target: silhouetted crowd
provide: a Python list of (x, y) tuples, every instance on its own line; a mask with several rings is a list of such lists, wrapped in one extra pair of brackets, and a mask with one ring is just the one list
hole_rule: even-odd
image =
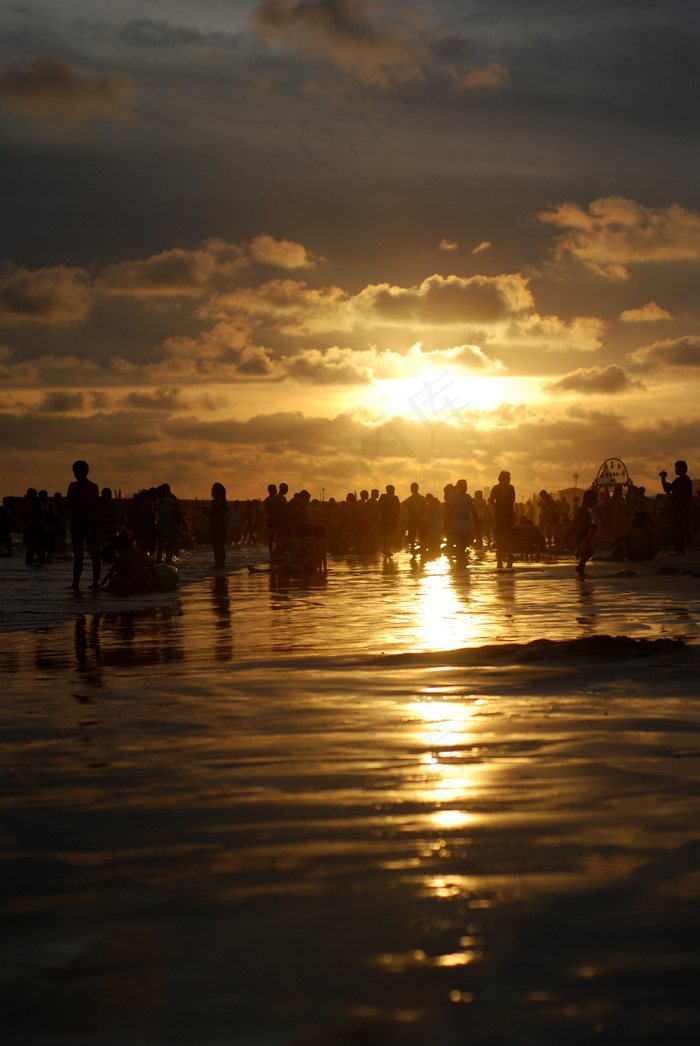
[(446, 484), (439, 497), (430, 492), (423, 494), (415, 481), (402, 499), (391, 485), (348, 493), (343, 500), (312, 498), (306, 489), (290, 494), (286, 483), (269, 484), (266, 498), (229, 500), (222, 483), (213, 483), (210, 502), (189, 502), (189, 516), (167, 483), (140, 491), (131, 498), (122, 498), (121, 491), (91, 483), (86, 462), (75, 462), (74, 477), (66, 495), (29, 488), (23, 497), (3, 497), (0, 512), (0, 553), (13, 554), (13, 533), (21, 534), (26, 564), (40, 564), (65, 555), (70, 532), (75, 560), (74, 587), (79, 587), (84, 545), (93, 563), (93, 585), (98, 586), (101, 561), (115, 564), (128, 548), (155, 563), (171, 564), (181, 550), (208, 544), (213, 550), (215, 568), (225, 567), (226, 548), (266, 544), (273, 569), (325, 570), (326, 554), (386, 555), (407, 546), (413, 555), (465, 557), (470, 548), (495, 550), (499, 565), (511, 566), (514, 555), (530, 557), (550, 550), (580, 554), (582, 542), (613, 560), (653, 558), (659, 548), (671, 546), (676, 554), (682, 554), (700, 526), (700, 499), (694, 495), (685, 462), (676, 462), (676, 479), (669, 483), (661, 472), (662, 491), (652, 494), (632, 483), (602, 486), (569, 501), (543, 490), (526, 501), (516, 501), (509, 473), (502, 472), (492, 490), (469, 493), (465, 479)]

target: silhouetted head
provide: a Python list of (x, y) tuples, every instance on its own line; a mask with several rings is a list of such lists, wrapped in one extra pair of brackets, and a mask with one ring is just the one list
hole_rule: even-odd
[(456, 484), (456, 491), (461, 494), (466, 493), (468, 485), (466, 479), (459, 479)]
[(373, 488), (371, 491), (371, 499), (375, 499), (379, 497), (379, 492), (378, 488)]
[(122, 531), (114, 537), (112, 544), (115, 551), (120, 552), (130, 548), (133, 542), (133, 535), (126, 531)]
[(498, 482), (502, 484), (506, 484), (510, 483), (511, 475), (507, 470), (504, 470), (499, 473)]
[(285, 496), (288, 492), (288, 486), (286, 483), (282, 482), (279, 486), (279, 493)]
[(395, 490), (394, 486), (390, 484), (388, 484), (385, 489), (388, 494), (394, 494)]
[(89, 466), (84, 460), (78, 460), (73, 463), (72, 470), (76, 479), (85, 478), (89, 472)]
[(33, 499), (37, 498), (37, 492), (36, 488), (28, 488), (26, 492), (26, 498)]
[(674, 463), (674, 467), (675, 471), (678, 475), (683, 475), (687, 474), (688, 468), (687, 463), (683, 460), (679, 460)]
[(277, 488), (275, 484), (269, 484), (267, 490), (268, 488), (268, 493), (271, 495), (275, 495), (277, 492)]
[(369, 492), (365, 489), (360, 492), (360, 500), (364, 502), (364, 501), (368, 500), (369, 496)]
[(212, 498), (223, 500), (226, 501), (226, 490), (224, 486), (219, 482), (215, 482), (212, 486), (211, 490), (211, 494)]
[(584, 493), (582, 503), (583, 507), (589, 508), (596, 503), (598, 496), (596, 490), (590, 489)]
[(475, 493), (475, 498), (479, 499), (483, 499), (483, 490), (476, 490)]
[(112, 490), (106, 487), (101, 490), (101, 496), (109, 501), (112, 497)]
[(410, 488), (412, 494), (417, 493), (419, 490), (419, 484), (416, 482), (412, 482)]

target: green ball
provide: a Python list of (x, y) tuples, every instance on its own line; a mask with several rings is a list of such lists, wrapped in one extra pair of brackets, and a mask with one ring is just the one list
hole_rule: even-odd
[(155, 568), (160, 580), (160, 587), (161, 591), (172, 591), (177, 587), (179, 578), (179, 573), (176, 567), (171, 564), (163, 563), (156, 563)]

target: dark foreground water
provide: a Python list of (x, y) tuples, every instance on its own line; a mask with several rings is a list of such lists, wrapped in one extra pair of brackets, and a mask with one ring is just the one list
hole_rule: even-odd
[[(60, 564), (40, 576), (44, 625), (0, 634), (1, 829), (0, 1035), (7, 1046), (161, 1046), (413, 1046), (683, 1042), (697, 1032), (700, 917), (700, 707), (698, 699), (700, 580), (646, 566), (625, 577), (613, 564), (593, 565), (589, 582), (573, 577), (570, 563), (519, 564), (512, 574), (497, 574), (488, 556), (459, 571), (440, 561), (420, 566), (401, 554), (389, 565), (378, 559), (334, 562), (327, 582), (272, 584), (269, 576), (240, 570), (213, 577), (193, 559), (182, 573), (192, 584), (139, 605), (66, 593)], [(4, 562), (5, 628), (36, 609)], [(72, 621), (51, 625), (67, 599)]]

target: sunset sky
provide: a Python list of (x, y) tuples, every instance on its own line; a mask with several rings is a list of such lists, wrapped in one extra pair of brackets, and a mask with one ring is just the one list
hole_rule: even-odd
[(65, 490), (74, 458), (87, 458), (94, 481), (128, 492), (167, 480), (181, 497), (207, 497), (212, 481), (223, 481), (231, 498), (260, 496), (271, 481), (327, 497), (393, 482), (403, 497), (414, 478), (425, 492), (465, 476), (470, 490), (494, 484), (501, 468), (510, 469), (518, 496), (590, 482), (606, 456), (622, 457), (635, 481), (658, 488), (657, 472), (682, 456), (700, 479), (700, 404), (698, 101), (700, 97), (697, 5), (687, 2), (532, 0), (444, 0), (425, 5), (342, 0), (61, 0), (0, 3), (0, 174), (3, 204), (0, 259), (0, 495), (21, 493), (29, 485)]

